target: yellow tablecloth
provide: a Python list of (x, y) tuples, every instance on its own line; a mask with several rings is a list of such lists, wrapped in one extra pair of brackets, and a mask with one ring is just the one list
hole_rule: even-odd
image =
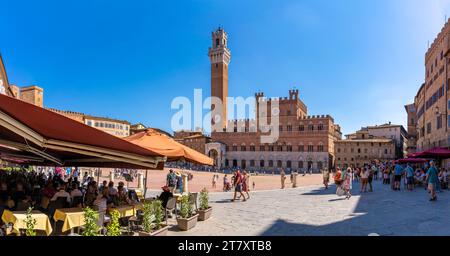
[[(3, 222), (8, 223), (12, 223), (13, 225), (13, 232), (18, 233), (20, 229), (26, 229), (25, 218), (26, 220), (26, 211), (15, 211), (13, 212), (8, 210), (4, 210), (2, 217)], [(32, 211), (32, 216), (36, 221), (35, 230), (42, 230), (46, 232), (47, 236), (51, 234), (52, 233), (52, 229), (50, 221), (48, 217), (48, 216), (41, 212), (34, 210), (36, 211)]]
[(73, 228), (82, 226), (85, 224), (84, 213), (83, 209), (81, 208), (66, 208), (64, 209), (57, 209), (55, 212), (53, 217), (55, 221), (64, 221), (63, 227), (62, 228), (62, 232), (65, 232), (72, 229)]
[(110, 208), (110, 211), (117, 210), (119, 212), (120, 216), (120, 218), (126, 217), (130, 217), (135, 215), (135, 207), (131, 205), (126, 205), (122, 206), (118, 206), (113, 208)]

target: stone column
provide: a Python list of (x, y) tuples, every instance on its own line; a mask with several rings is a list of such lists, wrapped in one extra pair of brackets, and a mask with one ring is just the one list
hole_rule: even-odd
[(114, 170), (111, 170), (110, 173), (110, 181), (114, 182)]
[(183, 173), (182, 175), (183, 183), (183, 193), (187, 193), (189, 192), (188, 185), (188, 175)]
[(144, 188), (144, 175), (142, 173), (138, 173), (138, 189), (143, 190)]

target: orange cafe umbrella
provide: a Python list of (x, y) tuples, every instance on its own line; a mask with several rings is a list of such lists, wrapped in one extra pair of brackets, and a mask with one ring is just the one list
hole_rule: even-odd
[(182, 144), (177, 142), (173, 139), (168, 136), (153, 129), (147, 129), (147, 130), (140, 132), (125, 138), (124, 139), (139, 146), (160, 154), (167, 157), (169, 161), (178, 161), (183, 160), (194, 163), (198, 164), (207, 165), (213, 165), (213, 159), (212, 159), (205, 155)]

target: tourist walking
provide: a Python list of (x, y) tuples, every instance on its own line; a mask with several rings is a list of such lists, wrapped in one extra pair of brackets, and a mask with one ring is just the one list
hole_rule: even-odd
[(217, 178), (216, 174), (214, 174), (212, 180), (212, 188), (216, 188), (216, 176)]
[(330, 176), (330, 172), (326, 167), (325, 170), (324, 168), (322, 172), (323, 174), (323, 186), (324, 184), (326, 191), (328, 188), (328, 187)]
[(237, 193), (240, 193), (240, 195), (243, 199), (244, 203), (246, 200), (244, 193), (243, 195), (242, 188), (243, 182), (243, 178), (239, 170), (237, 170), (235, 174), (234, 186), (235, 188), (234, 196), (232, 200), (233, 203), (236, 199), (237, 195)]
[(436, 167), (435, 166), (435, 162), (433, 161), (430, 162), (430, 167), (427, 172), (426, 175), (426, 179), (428, 183), (428, 188), (430, 192), (430, 201), (435, 201), (437, 200), (436, 191), (436, 182), (438, 179), (438, 171)]
[(362, 167), (364, 168), (361, 168), (361, 193), (366, 192), (367, 192), (367, 186), (370, 173), (368, 169), (366, 167)]
[(166, 181), (166, 185), (169, 189), (171, 193), (173, 193), (176, 187), (177, 179), (176, 175), (172, 169), (170, 169), (168, 175), (167, 173)]
[(242, 188), (243, 192), (247, 194), (247, 199), (250, 199), (249, 191), (250, 177), (246, 171), (244, 171), (243, 174)]
[(351, 195), (352, 183), (352, 170), (349, 166), (346, 171), (343, 173), (342, 178), (343, 182), (343, 186), (344, 192), (345, 190), (346, 199), (350, 199)]
[(407, 188), (409, 191), (413, 191), (414, 187), (414, 169), (411, 167), (409, 163), (408, 163), (406, 167), (406, 172)]
[(334, 175), (334, 181), (337, 186), (340, 186), (342, 183), (341, 176), (342, 178), (342, 173), (339, 167), (338, 166)]
[(370, 170), (368, 166), (369, 175), (368, 180), (369, 189), (369, 192), (373, 192), (373, 188), (372, 184), (375, 174), (375, 170), (372, 165), (372, 169), (371, 167)]
[(394, 169), (394, 190), (395, 190), (399, 191), (400, 189), (401, 179), (404, 171), (403, 167), (400, 164), (396, 163)]
[(282, 168), (280, 172), (281, 176), (281, 189), (285, 189), (285, 185), (286, 175), (284, 170)]

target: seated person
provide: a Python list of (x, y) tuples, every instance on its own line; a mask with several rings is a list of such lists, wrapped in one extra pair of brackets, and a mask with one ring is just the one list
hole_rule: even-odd
[(52, 198), (57, 191), (55, 189), (52, 182), (51, 181), (47, 181), (49, 182), (46, 185), (46, 186), (42, 192), (43, 196), (44, 196), (50, 199), (51, 198)]
[(110, 196), (117, 196), (118, 191), (116, 191), (118, 190), (114, 188), (114, 182), (112, 181), (110, 181), (108, 185), (109, 195)]
[(162, 187), (163, 192), (158, 196), (158, 199), (162, 201), (162, 207), (165, 208), (166, 208), (167, 203), (169, 200), (169, 199), (173, 197), (173, 193), (170, 192), (170, 188), (167, 186), (163, 186), (165, 187)]
[(0, 185), (0, 205), (6, 205), (7, 203), (10, 198), (7, 185), (5, 182), (2, 182)]
[(55, 201), (60, 197), (65, 197), (68, 204), (69, 203), (71, 202), (71, 197), (69, 193), (65, 191), (66, 187), (67, 186), (63, 183), (59, 185), (58, 190), (51, 199), (50, 201)]
[(24, 190), (23, 184), (22, 183), (18, 183), (17, 182), (16, 187), (15, 191), (12, 194), (11, 198), (14, 202), (14, 205), (17, 206), (20, 201), (28, 201), (28, 198)]
[(98, 191), (99, 189), (99, 193), (103, 193), (103, 189), (107, 187), (108, 185), (107, 181), (105, 179), (102, 184), (99, 188)]
[(125, 191), (124, 187), (119, 185), (118, 188), (118, 193), (117, 197), (118, 205), (129, 205), (133, 204), (133, 201), (128, 197), (128, 193)]
[(108, 208), (108, 205), (109, 191), (108, 187), (105, 187), (102, 194), (99, 194), (93, 203), (94, 206), (96, 206), (98, 211), (101, 212), (106, 212)]
[(73, 183), (72, 186), (72, 190), (70, 194), (70, 195), (73, 199), (75, 197), (79, 197), (83, 196), (82, 192), (80, 191), (77, 183)]

